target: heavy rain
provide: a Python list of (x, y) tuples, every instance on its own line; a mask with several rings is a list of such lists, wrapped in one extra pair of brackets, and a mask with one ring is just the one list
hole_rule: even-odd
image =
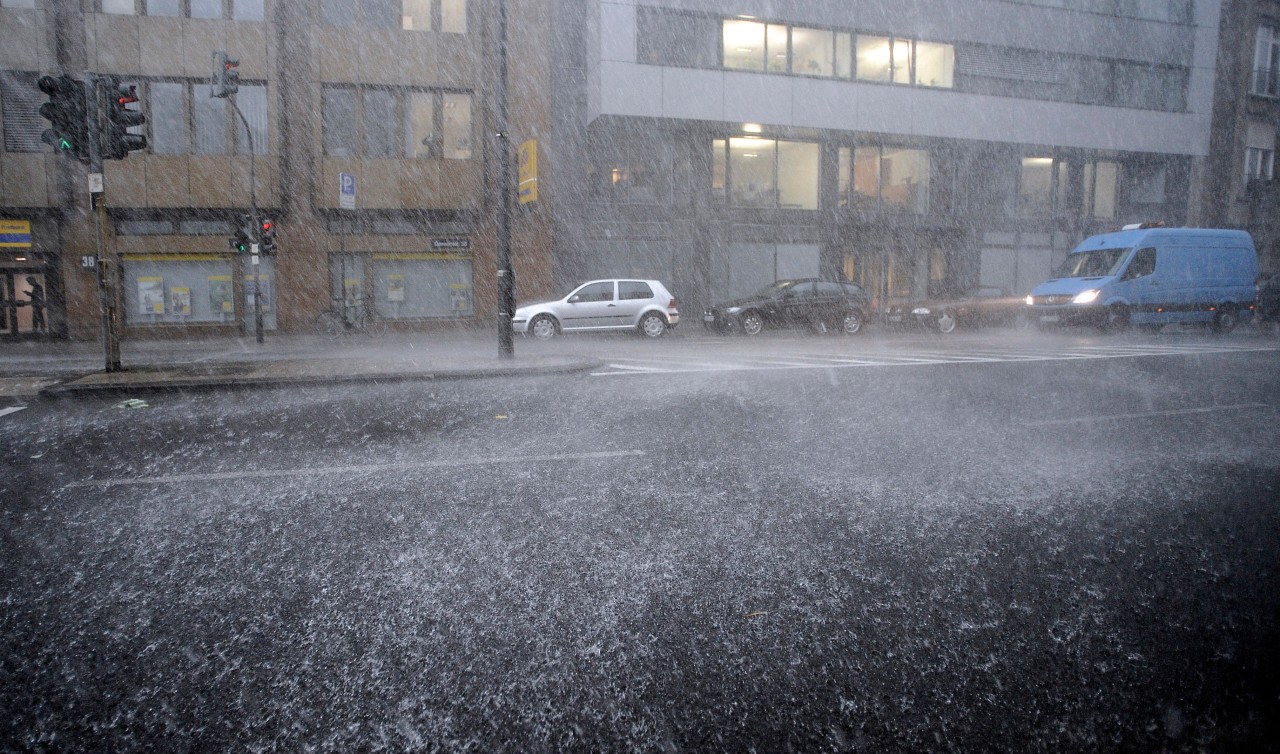
[(729, 2), (509, 0), (0, 0), (0, 458), (0, 751), (1275, 751), (1280, 740), (1279, 271), (1273, 169), (1280, 34), (1264, 0), (1090, 0)]

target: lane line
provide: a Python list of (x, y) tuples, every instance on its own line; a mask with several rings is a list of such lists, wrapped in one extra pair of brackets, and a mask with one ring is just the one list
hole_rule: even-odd
[(1223, 411), (1233, 411), (1263, 409), (1268, 408), (1267, 404), (1250, 403), (1243, 404), (1203, 407), (1124, 414), (1103, 415), (1022, 422), (1023, 426), (1027, 427), (1061, 425), (1101, 421), (1125, 420), (1195, 414), (1202, 414)]
[(586, 460), (646, 456), (645, 450), (625, 450), (537, 456), (497, 457), (455, 460), (428, 461), (392, 464), (371, 464), (360, 466), (342, 466), (189, 474), (134, 478), (121, 478), (77, 481), (68, 483), (65, 488), (102, 488), (120, 486), (162, 484), (249, 479), (263, 479), (310, 475), (363, 474), (402, 470), (524, 463)]
[(8, 407), (0, 410), (0, 417), (21, 411), (28, 407), (22, 406), (17, 406), (15, 407)]

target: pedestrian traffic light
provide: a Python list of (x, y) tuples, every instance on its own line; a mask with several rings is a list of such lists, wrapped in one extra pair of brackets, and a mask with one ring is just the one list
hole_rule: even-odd
[(261, 253), (269, 255), (275, 253), (277, 249), (276, 241), (274, 233), (274, 223), (270, 220), (263, 220), (261, 224), (260, 237), (260, 247)]
[(82, 163), (89, 164), (90, 158), (85, 103), (85, 87), (83, 82), (66, 75), (56, 77), (43, 75), (38, 82), (38, 88), (49, 96), (49, 101), (40, 106), (39, 112), (42, 117), (50, 121), (52, 127), (42, 132), (42, 142), (52, 145), (56, 153), (70, 155)]
[(231, 249), (239, 253), (249, 253), (252, 248), (252, 244), (257, 243), (256, 229), (252, 216), (245, 215), (240, 218), (239, 223), (236, 228), (234, 237), (230, 240), (229, 244)]
[(214, 51), (213, 56), (213, 69), (211, 79), (211, 97), (218, 98), (225, 98), (238, 91), (239, 79), (239, 60), (228, 55), (227, 51)]
[(139, 100), (136, 94), (136, 85), (122, 84), (116, 76), (102, 76), (97, 79), (98, 94), (102, 102), (106, 120), (101, 130), (101, 159), (123, 160), (130, 152), (145, 149), (147, 145), (146, 136), (128, 131), (146, 123), (146, 116), (137, 109), (130, 109), (129, 105), (138, 105)]

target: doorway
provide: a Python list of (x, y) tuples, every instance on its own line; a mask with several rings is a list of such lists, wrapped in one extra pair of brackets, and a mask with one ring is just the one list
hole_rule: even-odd
[(44, 273), (36, 270), (8, 269), (0, 271), (0, 338), (15, 338), (43, 336), (48, 335), (48, 288)]

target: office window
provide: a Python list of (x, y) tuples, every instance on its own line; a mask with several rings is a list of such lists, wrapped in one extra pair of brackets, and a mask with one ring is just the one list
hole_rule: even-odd
[(324, 153), (331, 156), (358, 156), (386, 158), (472, 159), (474, 150), (471, 94), (330, 86), (322, 91), (322, 120)]
[(4, 152), (39, 152), (49, 148), (41, 141), (41, 134), (49, 124), (37, 112), (47, 97), (36, 87), (37, 74), (25, 72), (0, 71), (0, 113), (3, 117)]
[(472, 158), (472, 128), (471, 95), (463, 94), (443, 94), (443, 126), (444, 158), (449, 159), (459, 159), (466, 160)]
[[(253, 143), (253, 152), (258, 155), (265, 155), (269, 152), (268, 133), (268, 106), (267, 89), (265, 85), (241, 84), (236, 97), (237, 104), (252, 131)], [(233, 115), (231, 118), (236, 141), (236, 153), (244, 155), (249, 154), (249, 142), (239, 118)], [(202, 88), (197, 84), (197, 92)]]
[(151, 132), (150, 147), (154, 154), (187, 154), (189, 150), (188, 143), (186, 109), (186, 87), (183, 83), (153, 82), (149, 86), (149, 97), (147, 119)]
[(324, 23), (337, 26), (361, 25), (372, 28), (393, 28), (417, 31), (429, 31), (435, 29), (446, 33), (467, 33), (467, 1), (461, 0), (320, 0), (320, 17)]
[(1026, 216), (1049, 214), (1052, 208), (1053, 192), (1054, 161), (1051, 157), (1034, 156), (1022, 158), (1019, 185), (1019, 214)]
[(222, 0), (187, 0), (190, 4), (190, 18), (215, 19), (223, 18), (223, 4)]
[(383, 90), (365, 90), (364, 97), (366, 126), (364, 136), (365, 149), (364, 154), (369, 157), (390, 158), (399, 157), (401, 136), (400, 120), (397, 116), (397, 100), (395, 92)]
[(1271, 97), (1280, 96), (1280, 30), (1267, 26), (1259, 26), (1256, 33), (1252, 88), (1251, 93)]
[(1247, 147), (1245, 153), (1245, 181), (1256, 180), (1272, 180), (1274, 176), (1274, 150), (1255, 147)]
[(0, 0), (0, 7), (9, 8), (20, 8), (35, 9), (35, 0)]
[(725, 68), (759, 71), (763, 70), (766, 52), (765, 41), (765, 24), (758, 22), (733, 19), (723, 20), (722, 42), (723, 46), (723, 64)]
[(1139, 163), (1126, 170), (1129, 185), (1128, 194), (1130, 202), (1134, 204), (1161, 204), (1165, 202), (1166, 196), (1166, 170), (1164, 165), (1143, 164)]
[(324, 132), (323, 141), (325, 155), (344, 157), (356, 155), (357, 149), (357, 106), (358, 92), (355, 88), (339, 87), (324, 87), (322, 94), (322, 127)]
[(182, 15), (182, 0), (146, 0), (145, 14), (149, 16), (168, 17), (177, 17)]
[(233, 0), (232, 9), (232, 18), (236, 20), (257, 21), (261, 21), (265, 20), (265, 15), (264, 0)]
[(708, 16), (683, 13), (641, 5), (637, 9), (637, 50), (639, 62), (647, 64), (707, 68), (715, 68), (721, 64), (716, 56), (719, 45), (717, 38), (721, 32), (719, 19)]
[(593, 198), (612, 202), (640, 204), (668, 203), (671, 198), (673, 179), (671, 148), (655, 134), (648, 132), (635, 132), (618, 139), (610, 135), (602, 138), (593, 136), (590, 147), (591, 158), (589, 187)]
[(791, 30), (792, 54), (792, 72), (801, 74), (829, 77), (835, 74), (835, 36), (833, 31), (795, 27)]
[(196, 96), (192, 98), (193, 104), (193, 119), (195, 142), (195, 153), (202, 155), (224, 155), (230, 153), (230, 136), (229, 127), (231, 112), (225, 99)]
[(114, 14), (131, 15), (136, 13), (135, 0), (101, 0), (101, 13)]
[(813, 143), (775, 140), (755, 137), (739, 137), (726, 140), (713, 140), (713, 190), (727, 189), (728, 199), (733, 206), (766, 208), (817, 209), (820, 181), (820, 146)]
[(407, 139), (406, 156), (414, 158), (430, 158), (437, 149), (435, 122), (434, 94), (426, 92), (414, 92), (409, 94), (409, 118), (406, 128)]
[(918, 41), (915, 45), (915, 56), (916, 66), (914, 84), (921, 86), (948, 88), (954, 88), (955, 55), (954, 46), (947, 44)]
[(1088, 216), (1099, 218), (1115, 218), (1118, 177), (1118, 164), (1113, 162), (1100, 161), (1083, 165), (1083, 211)]
[(882, 209), (922, 214), (928, 211), (930, 179), (930, 160), (928, 151), (870, 146), (839, 149), (840, 178), (838, 182), (840, 205), (866, 210)]

